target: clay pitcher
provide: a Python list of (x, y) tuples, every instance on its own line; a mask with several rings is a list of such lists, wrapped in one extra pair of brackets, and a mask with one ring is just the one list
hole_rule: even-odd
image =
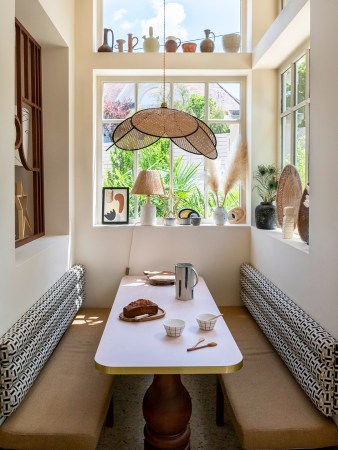
[(180, 39), (173, 36), (168, 36), (165, 44), (165, 48), (166, 52), (176, 52), (178, 48), (179, 48), (181, 44), (181, 40)]
[(118, 39), (116, 42), (118, 43), (115, 46), (115, 48), (117, 48), (119, 52), (123, 52), (123, 46), (125, 42), (126, 41), (122, 39)]
[[(133, 52), (133, 50), (138, 43), (139, 40), (138, 39), (135, 35), (134, 38), (132, 33), (129, 33), (128, 36), (128, 52)], [(135, 43), (133, 45), (133, 43), (135, 39)]]
[[(113, 52), (114, 40), (114, 34), (112, 30), (107, 28), (104, 28), (104, 40), (102, 45), (98, 48), (98, 52)], [(108, 45), (108, 33), (111, 32), (111, 46)]]
[[(214, 44), (215, 36), (213, 32), (208, 29), (204, 30), (204, 31), (206, 38), (201, 42), (200, 47), (201, 52), (213, 52), (214, 50)], [(213, 40), (209, 38), (209, 35), (212, 34), (214, 38)]]

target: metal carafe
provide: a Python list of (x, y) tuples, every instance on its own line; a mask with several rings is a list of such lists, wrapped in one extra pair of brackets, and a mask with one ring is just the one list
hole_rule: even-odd
[(175, 266), (175, 271), (176, 293), (176, 298), (180, 300), (189, 300), (193, 299), (194, 292), (194, 288), (198, 282), (198, 274), (197, 272), (191, 263), (176, 263)]

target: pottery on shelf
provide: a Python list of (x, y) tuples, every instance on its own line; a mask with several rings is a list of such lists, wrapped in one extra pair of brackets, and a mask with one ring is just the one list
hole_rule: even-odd
[[(104, 28), (104, 37), (103, 44), (98, 48), (98, 52), (113, 52), (114, 42), (114, 34), (112, 30), (107, 28)], [(108, 37), (109, 31), (111, 34), (111, 46), (109, 46), (108, 41)]]
[[(201, 42), (200, 47), (201, 52), (213, 52), (214, 50), (214, 44), (215, 36), (213, 32), (209, 29), (208, 29), (204, 30), (204, 31), (206, 38)], [(213, 36), (213, 40), (209, 38), (210, 34), (214, 35)]]
[[(138, 43), (139, 42), (138, 38), (131, 33), (129, 33), (128, 36), (128, 52), (133, 52), (133, 50)], [(135, 39), (135, 44), (134, 42)]]
[(182, 49), (184, 53), (192, 53), (196, 52), (197, 44), (193, 42), (186, 42), (182, 44)]
[(240, 48), (241, 38), (240, 34), (238, 33), (229, 33), (231, 34), (227, 34), (223, 35), (222, 41), (223, 45), (223, 50), (226, 52), (238, 52)]
[(118, 52), (123, 52), (123, 46), (126, 41), (123, 39), (118, 39), (116, 40), (117, 44), (115, 46), (116, 49), (118, 49)]
[(277, 225), (276, 222), (276, 210), (275, 206), (270, 202), (262, 202), (256, 206), (255, 211), (255, 215), (256, 227), (259, 229), (264, 229), (266, 230), (275, 229)]
[(144, 41), (143, 43), (143, 47), (145, 52), (158, 52), (160, 44), (159, 43), (159, 37), (156, 37), (156, 39), (153, 35), (153, 28), (151, 25), (149, 28), (149, 37), (143, 36)]
[(180, 39), (175, 37), (176, 36), (168, 36), (165, 45), (165, 51), (168, 52), (176, 52), (177, 50), (181, 45), (181, 41)]
[(216, 207), (213, 213), (213, 218), (215, 225), (220, 226), (221, 226), (225, 225), (228, 216), (226, 211), (225, 208), (221, 207)]

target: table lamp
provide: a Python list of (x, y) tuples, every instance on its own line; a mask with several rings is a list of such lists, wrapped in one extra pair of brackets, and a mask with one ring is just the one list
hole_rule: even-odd
[(143, 170), (139, 172), (136, 180), (131, 192), (133, 194), (144, 195), (148, 196), (146, 202), (141, 208), (141, 225), (156, 225), (156, 207), (150, 203), (150, 195), (164, 195), (164, 190), (161, 178), (159, 172), (155, 170)]

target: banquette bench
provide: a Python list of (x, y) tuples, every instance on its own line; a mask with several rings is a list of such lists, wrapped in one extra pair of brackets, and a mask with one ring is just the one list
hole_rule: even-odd
[(241, 268), (241, 296), (244, 306), (236, 307), (221, 307), (220, 310), (244, 357), (244, 364), (241, 370), (233, 374), (222, 375), (218, 376), (217, 417), (217, 425), (223, 424), (224, 400), (243, 449), (308, 449), (338, 446), (338, 429), (331, 417), (338, 413), (338, 345), (335, 339), (321, 327), (290, 299), (251, 265), (243, 264)]
[(96, 448), (102, 427), (106, 419), (112, 424), (112, 415), (107, 416), (107, 412), (112, 412), (112, 388), (113, 378), (99, 373), (94, 367), (94, 356), (109, 313), (109, 309), (97, 309), (81, 308), (84, 295), (84, 266), (75, 265), (41, 297), (8, 331), (0, 340), (0, 448), (5, 449), (58, 450), (92, 450)]

